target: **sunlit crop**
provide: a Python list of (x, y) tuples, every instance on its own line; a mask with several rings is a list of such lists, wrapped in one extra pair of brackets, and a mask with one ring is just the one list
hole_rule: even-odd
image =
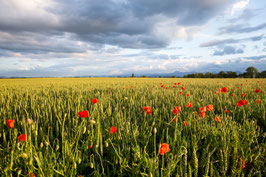
[(266, 79), (258, 79), (226, 79), (136, 78), (49, 78), (43, 79), (0, 79), (0, 176), (121, 176), (236, 176), (240, 175), (261, 176), (265, 175), (265, 128), (266, 124), (265, 117), (266, 100), (264, 87)]

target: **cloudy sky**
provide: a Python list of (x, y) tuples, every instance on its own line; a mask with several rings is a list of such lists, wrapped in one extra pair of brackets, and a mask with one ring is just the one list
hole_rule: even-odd
[(42, 77), (47, 76), (79, 76), (120, 75), (165, 73), (180, 72), (217, 72), (222, 70), (243, 71), (249, 66), (256, 66), (260, 72), (266, 68), (266, 0), (260, 0), (24, 0), (0, 0), (0, 76)]

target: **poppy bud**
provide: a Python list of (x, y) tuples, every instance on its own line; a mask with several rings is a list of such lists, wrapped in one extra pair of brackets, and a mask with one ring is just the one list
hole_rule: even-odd
[(38, 131), (36, 129), (34, 132), (35, 136), (39, 135), (38, 134)]
[(40, 146), (41, 149), (43, 147), (43, 143), (41, 141)]
[(30, 167), (32, 164), (32, 158), (29, 162)]
[(60, 150), (59, 149), (59, 145), (56, 145), (56, 151)]
[(86, 127), (84, 127), (83, 132), (84, 135), (86, 132)]
[(17, 146), (18, 150), (20, 147), (20, 143), (18, 141)]
[(154, 129), (154, 134), (158, 133), (157, 132), (157, 129), (155, 127)]
[(26, 153), (22, 153), (22, 157), (26, 159), (28, 156)]
[(82, 160), (80, 157), (78, 160), (78, 164), (80, 164)]
[(93, 163), (90, 163), (90, 167), (93, 168), (94, 168)]
[(28, 118), (27, 121), (27, 122), (30, 126), (33, 122), (32, 120)]
[(107, 141), (105, 143), (106, 148), (107, 147), (109, 146), (109, 145)]
[(95, 124), (97, 122), (94, 120), (89, 120), (89, 124)]
[(45, 141), (45, 146), (48, 147), (49, 146), (49, 142)]

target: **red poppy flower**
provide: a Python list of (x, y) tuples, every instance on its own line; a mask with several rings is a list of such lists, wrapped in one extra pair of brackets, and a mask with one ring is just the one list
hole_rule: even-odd
[(117, 130), (117, 128), (113, 126), (112, 128), (111, 126), (110, 132), (114, 134), (115, 134), (115, 133)]
[(172, 87), (175, 88), (177, 86), (175, 85)]
[(80, 118), (85, 118), (89, 116), (87, 109), (86, 111), (79, 112), (78, 114)]
[(215, 94), (220, 93), (217, 91), (215, 91)]
[(226, 114), (230, 112), (227, 110), (224, 111)]
[(165, 89), (168, 89), (168, 87), (165, 87)]
[(201, 112), (200, 115), (202, 118), (205, 118), (205, 112)]
[(15, 120), (6, 120), (6, 122), (9, 128), (13, 128), (14, 126), (14, 124)]
[(256, 89), (255, 92), (258, 93), (262, 91), (260, 89)]
[(236, 94), (231, 94), (231, 96), (234, 96)]
[(29, 177), (36, 177), (34, 173), (33, 172), (29, 172)]
[(142, 108), (143, 110), (148, 111), (146, 110), (150, 109), (152, 108), (150, 106), (146, 106)]
[(179, 81), (178, 85), (182, 84), (180, 83)]
[(224, 93), (228, 91), (229, 90), (225, 87), (224, 86), (221, 90), (221, 93)]
[(181, 89), (184, 90), (186, 89), (182, 86)]
[(129, 87), (132, 88), (133, 88), (133, 86)]
[(162, 89), (164, 86), (165, 85), (161, 85)]
[(242, 86), (243, 86), (242, 82), (241, 85)]
[(259, 81), (256, 82), (259, 83)]
[(18, 136), (18, 140), (20, 141), (21, 139), (24, 143), (26, 140), (26, 134), (22, 134)]
[(111, 90), (111, 88), (108, 89)]
[(173, 111), (174, 114), (179, 114), (177, 113), (181, 111), (181, 107), (179, 106), (177, 106)]
[(201, 107), (200, 110), (200, 112), (206, 112), (207, 111), (206, 107)]
[(95, 98), (94, 97), (91, 101), (93, 104), (94, 102), (94, 104), (98, 102), (99, 101)]
[(89, 145), (89, 149), (92, 149), (92, 145)]
[(173, 121), (176, 122), (177, 122), (177, 118), (174, 118)]
[(159, 84), (162, 85), (162, 83)]
[(163, 155), (168, 152), (170, 151), (169, 144), (163, 143), (162, 144), (160, 148), (160, 152), (158, 152), (162, 155)]
[(178, 93), (181, 95), (182, 93), (183, 92)]
[(177, 83), (174, 83), (174, 85), (177, 85)]
[(248, 82), (248, 80), (245, 81)]
[(241, 161), (238, 161), (238, 164), (237, 166), (239, 169), (241, 164), (241, 168), (244, 170), (246, 166), (246, 161), (245, 163), (244, 159), (241, 159)]
[(214, 118), (216, 119), (216, 121), (221, 123), (221, 121), (219, 117)]
[(187, 96), (190, 96), (190, 94), (187, 94)]
[(151, 109), (147, 109), (146, 112), (148, 115), (152, 113), (152, 110)]
[(245, 97), (245, 94), (243, 93), (240, 95), (243, 97)]
[(261, 87), (264, 88), (264, 86)]
[(210, 111), (214, 110), (213, 105), (207, 105), (206, 107), (208, 111)]
[(185, 121), (183, 122), (184, 126), (188, 126), (188, 122)]
[(240, 100), (237, 104), (238, 107), (242, 107), (240, 106), (245, 105), (247, 104), (247, 101), (245, 100)]
[(187, 103), (186, 106), (187, 108), (191, 108), (192, 107), (192, 103)]
[(223, 89), (220, 88), (217, 90), (221, 91)]
[(240, 89), (240, 87), (237, 87), (237, 89)]
[(260, 100), (258, 100), (255, 102), (259, 104), (260, 102)]
[(175, 115), (178, 114), (179, 110), (178, 112), (178, 109), (174, 108), (176, 109), (172, 109), (174, 110), (172, 111)]
[(217, 81), (216, 83), (218, 84), (220, 82)]

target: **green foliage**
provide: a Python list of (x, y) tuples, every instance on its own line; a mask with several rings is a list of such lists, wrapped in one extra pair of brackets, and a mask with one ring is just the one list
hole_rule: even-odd
[[(265, 92), (262, 87), (266, 80), (259, 80), (253, 79), (247, 82), (243, 79), (190, 79), (170, 78), (166, 79), (156, 78), (121, 78), (117, 79), (97, 78), (76, 78), (66, 79), (8, 79), (0, 80), (0, 176), (25, 176), (31, 172), (38, 176), (179, 176), (265, 176), (265, 106)], [(199, 109), (208, 104), (214, 105), (214, 111), (207, 111), (205, 119), (199, 116)], [(162, 143), (169, 143), (170, 151), (163, 155), (158, 154)], [(89, 118), (78, 118), (78, 112), (88, 110)], [(24, 132), (27, 136), (27, 142), (18, 142), (17, 137)], [(5, 122), (9, 119), (15, 119), (14, 128), (10, 129)], [(180, 116), (174, 115), (172, 111), (177, 106), (182, 106)], [(141, 109), (145, 106), (151, 106), (152, 114), (148, 115)], [(247, 100), (247, 105), (237, 108), (237, 102), (243, 99)], [(221, 87), (228, 87), (228, 92), (213, 94)], [(114, 135), (109, 131), (113, 125), (118, 129)], [(100, 101), (95, 104), (91, 103), (92, 98), (96, 98)], [(185, 107), (188, 102), (193, 103), (191, 108)], [(221, 123), (215, 121), (216, 116), (221, 119)], [(260, 93), (253, 92), (258, 88), (262, 89)], [(160, 83), (161, 83), (169, 89), (161, 88)], [(183, 83), (186, 90), (180, 90)], [(182, 83), (173, 88), (174, 83)], [(188, 126), (184, 126), (184, 121), (188, 122)], [(240, 95), (245, 92), (245, 99)], [(229, 110), (228, 115), (223, 111)], [(172, 120), (177, 117), (176, 123)], [(255, 100), (260, 100), (259, 105)], [(191, 96), (186, 96), (187, 92)], [(235, 96), (231, 96), (234, 92)]]

